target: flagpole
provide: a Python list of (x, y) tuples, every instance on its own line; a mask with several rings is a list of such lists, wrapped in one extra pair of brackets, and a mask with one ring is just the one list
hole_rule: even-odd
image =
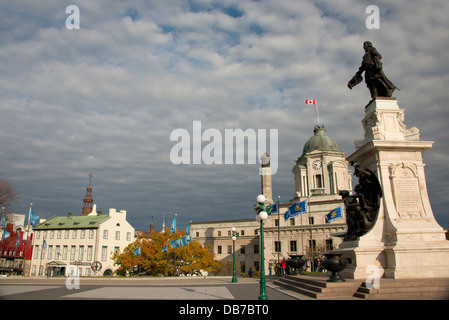
[[(42, 266), (42, 259), (44, 254), (44, 250), (45, 238), (43, 241), (40, 257), (40, 262), (39, 267), (38, 274), (39, 276), (39, 272)], [(42, 274), (44, 277), (44, 271), (42, 267)]]
[(303, 224), (303, 220), (302, 216), (304, 215), (300, 215), (301, 229), (301, 251), (303, 255), (304, 253), (304, 235)]
[(27, 240), (29, 239), (29, 235), (30, 227), (31, 226), (30, 223), (30, 217), (31, 213), (32, 203), (30, 203), (29, 213), (28, 218), (27, 233)]
[(313, 241), (312, 230), (311, 215), (311, 211), (310, 196), (308, 196), (309, 218), (310, 235), (310, 239), (311, 257), (311, 272), (314, 272), (314, 255), (313, 251), (314, 251)]
[(306, 104), (312, 104), (316, 106), (317, 121), (319, 126), (320, 126), (319, 114), (318, 107), (316, 100), (305, 100)]
[[(280, 196), (278, 196), (277, 199), (278, 200), (277, 202), (278, 204), (277, 203), (278, 219), (278, 243), (280, 243)], [(279, 267), (280, 259), (280, 250), (278, 250), (278, 260), (277, 258), (278, 265)]]
[(193, 221), (189, 221), (189, 233), (188, 238), (189, 242), (188, 243), (188, 255), (190, 260), (189, 267), (190, 274), (192, 277), (192, 259), (190, 250), (191, 248), (190, 231), (191, 233), (191, 222)]
[[(4, 240), (3, 242), (4, 233), (6, 230), (6, 217), (5, 220), (5, 226), (3, 230), (3, 226), (4, 225), (0, 224), (2, 232), (1, 236), (0, 240), (1, 238), (0, 256), (3, 252), (3, 244)], [(5, 215), (4, 210), (6, 208), (2, 207), (2, 218), (0, 219), (3, 219), (4, 215)]]
[(174, 264), (173, 262), (174, 267), (173, 272), (173, 276), (176, 276), (176, 239), (177, 224), (176, 219), (177, 215), (175, 212), (175, 219), (174, 217), (175, 225), (175, 229), (174, 231), (175, 235), (175, 239), (174, 244), (175, 242), (175, 248), (174, 248), (175, 250), (173, 250), (174, 254)]

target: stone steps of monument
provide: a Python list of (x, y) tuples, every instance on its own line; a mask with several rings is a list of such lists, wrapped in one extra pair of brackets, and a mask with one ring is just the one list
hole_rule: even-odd
[(361, 283), (361, 281), (353, 280), (348, 280), (344, 282), (335, 283), (331, 282), (327, 282), (328, 277), (306, 276), (287, 276), (274, 281), (275, 284), (289, 289), (310, 297), (318, 299), (345, 298), (343, 297), (351, 298)]
[(371, 289), (367, 288), (365, 281), (354, 294), (354, 297), (364, 299), (398, 299), (405, 298), (403, 299), (412, 298), (449, 298), (449, 278), (417, 279), (386, 279), (382, 278), (379, 282), (379, 289)]

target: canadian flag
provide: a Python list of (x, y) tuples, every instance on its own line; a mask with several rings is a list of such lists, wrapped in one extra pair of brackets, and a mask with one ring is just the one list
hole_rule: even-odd
[(311, 104), (316, 105), (316, 100), (305, 100), (306, 104)]

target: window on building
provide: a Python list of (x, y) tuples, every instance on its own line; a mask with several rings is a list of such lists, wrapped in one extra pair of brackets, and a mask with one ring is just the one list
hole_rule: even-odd
[(295, 218), (290, 218), (292, 219), (289, 219), (290, 222), (290, 226), (295, 226)]
[(89, 236), (88, 234), (89, 239), (93, 239), (94, 234), (94, 230), (93, 229), (89, 229)]
[(247, 272), (246, 271), (245, 261), (240, 261), (240, 271), (243, 273)]
[(221, 238), (221, 231), (219, 231), (217, 233), (219, 238), (220, 236)]
[(47, 259), (50, 260), (52, 259), (53, 246), (51, 245), (49, 245), (48, 248), (48, 252)]
[(275, 241), (275, 252), (281, 252), (281, 242), (279, 241)]
[(199, 232), (196, 232), (196, 237), (199, 237)]
[(297, 241), (290, 241), (290, 252), (297, 252)]
[(58, 230), (57, 233), (57, 239), (61, 239), (62, 230)]
[(115, 234), (115, 240), (120, 240), (120, 231), (116, 231)]
[(50, 239), (53, 239), (54, 237), (54, 230), (51, 230), (50, 233)]
[(84, 239), (85, 237), (85, 230), (83, 229), (84, 230), (80, 230), (80, 239)]
[(103, 239), (108, 239), (108, 230), (103, 230)]
[(240, 254), (245, 254), (245, 245), (241, 245), (240, 252)]
[(279, 219), (275, 219), (274, 222), (275, 227), (279, 226)]
[(218, 246), (217, 249), (217, 254), (222, 254), (222, 246)]
[(314, 217), (309, 217), (309, 224), (312, 225), (314, 224)]
[(92, 246), (88, 246), (87, 249), (87, 255), (86, 260), (88, 261), (92, 261), (92, 254), (93, 248)]
[(103, 262), (107, 260), (107, 246), (102, 246), (101, 257), (101, 261), (103, 261)]
[(260, 245), (256, 244), (254, 246), (254, 254), (259, 254), (259, 246)]
[(232, 245), (228, 245), (227, 248), (227, 250), (228, 254), (232, 254), (233, 253), (232, 250)]
[(68, 246), (64, 245), (66, 246), (63, 246), (62, 259), (62, 260), (66, 260), (67, 258)]
[(55, 247), (55, 260), (59, 260), (60, 258), (60, 246), (58, 245), (56, 246)]
[(337, 189), (336, 191), (335, 186), (338, 184), (334, 183), (337, 181), (337, 173), (335, 173), (335, 182), (334, 179), (334, 174), (331, 172), (329, 172), (329, 180), (330, 190), (331, 194), (333, 194), (337, 193)]
[(317, 174), (316, 176), (315, 174), (315, 188), (321, 188), (323, 187), (322, 182), (322, 176), (321, 174)]
[(240, 235), (243, 236), (245, 235), (245, 230), (241, 230)]
[(73, 230), (72, 233), (72, 239), (76, 239), (77, 237), (77, 230)]
[(325, 243), (326, 247), (326, 251), (330, 251), (334, 249), (333, 246), (333, 239), (327, 239)]
[(71, 247), (70, 258), (71, 261), (74, 261), (75, 259), (76, 250), (76, 246), (72, 245)]
[(65, 230), (64, 234), (64, 238), (67, 239), (69, 238), (69, 230)]
[(126, 236), (126, 240), (129, 241), (131, 241), (131, 232), (127, 232)]
[(83, 261), (84, 257), (84, 246), (81, 246), (80, 244), (79, 248), (78, 259), (79, 261)]
[(313, 248), (314, 251), (316, 248), (316, 241), (314, 240), (310, 241), (312, 240), (308, 240), (309, 246), (309, 248)]

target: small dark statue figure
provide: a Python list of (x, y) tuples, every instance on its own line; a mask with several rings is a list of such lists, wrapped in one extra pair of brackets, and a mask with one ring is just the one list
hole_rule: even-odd
[(338, 193), (341, 195), (345, 205), (346, 211), (347, 232), (344, 236), (344, 240), (354, 240), (368, 232), (373, 226), (377, 216), (380, 204), (380, 199), (382, 196), (382, 190), (379, 182), (374, 173), (370, 169), (361, 167), (360, 165), (354, 165), (354, 161), (350, 163), (355, 169), (355, 174), (359, 179), (359, 184), (354, 187), (355, 195), (349, 195), (349, 191), (345, 190), (342, 190)]
[(372, 99), (379, 97), (391, 97), (393, 92), (397, 88), (385, 75), (382, 69), (381, 55), (372, 44), (370, 41), (364, 41), (363, 47), (365, 51), (360, 68), (351, 80), (349, 81), (347, 86), (351, 89), (363, 80), (361, 74), (365, 71), (365, 82), (370, 91)]

